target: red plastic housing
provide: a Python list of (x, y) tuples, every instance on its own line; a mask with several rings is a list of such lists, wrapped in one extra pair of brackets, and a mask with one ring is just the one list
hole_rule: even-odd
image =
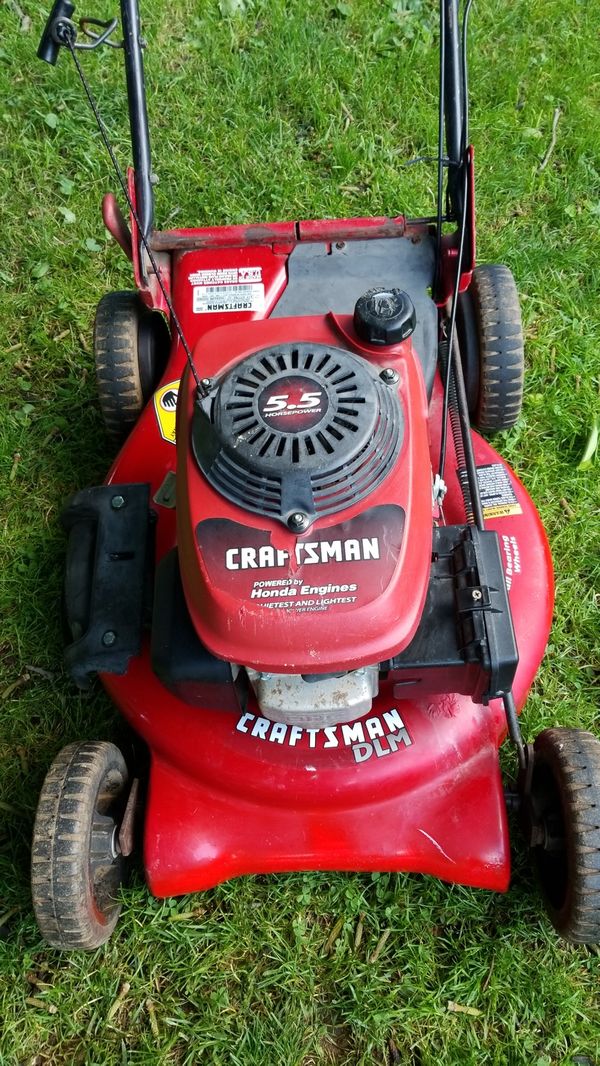
[[(398, 389), (404, 417), (403, 444), (394, 467), (378, 488), (357, 504), (316, 521), (309, 531), (297, 537), (277, 521), (241, 509), (212, 488), (201, 473), (189, 443), (196, 385), (188, 372), (182, 381), (177, 428), (177, 535), (182, 578), (190, 615), (202, 642), (218, 657), (257, 669), (282, 673), (310, 673), (351, 669), (390, 657), (410, 643), (420, 619), (429, 581), (432, 519), (431, 477), (427, 433), (427, 401), (420, 366), (408, 340), (385, 353), (384, 364), (399, 373)], [(205, 335), (201, 347), (204, 374), (210, 378), (230, 369), (253, 351), (292, 341), (344, 347), (381, 365), (382, 351), (370, 352), (353, 337), (351, 317), (273, 319), (240, 326), (222, 327)], [(274, 578), (278, 579), (290, 605), (276, 610), (268, 588)], [(264, 546), (263, 556), (288, 557), (278, 565), (257, 565), (258, 546)], [(343, 559), (323, 561), (321, 545), (335, 544)], [(211, 528), (204, 541), (200, 534), (209, 519)], [(250, 555), (252, 566), (244, 569), (244, 555)], [(331, 586), (332, 596), (317, 592)]]

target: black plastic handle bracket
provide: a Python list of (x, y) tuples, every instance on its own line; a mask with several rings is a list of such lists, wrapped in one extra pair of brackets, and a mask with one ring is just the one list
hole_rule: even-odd
[[(52, 65), (56, 64), (61, 45), (65, 43), (60, 37), (60, 30), (72, 25), (71, 21), (76, 5), (70, 0), (55, 0), (51, 11), (46, 23), (40, 42), (37, 53), (39, 59)], [(72, 26), (73, 33), (77, 32)]]

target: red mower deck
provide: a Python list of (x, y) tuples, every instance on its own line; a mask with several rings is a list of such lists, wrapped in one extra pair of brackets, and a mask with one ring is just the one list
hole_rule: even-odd
[[(144, 834), (145, 865), (150, 889), (155, 895), (165, 896), (203, 889), (238, 874), (314, 869), (419, 871), (464, 884), (505, 891), (510, 879), (510, 850), (498, 749), (506, 734), (505, 714), (499, 699), (486, 707), (454, 694), (434, 695), (414, 703), (390, 683), (377, 698), (369, 715), (357, 722), (314, 731), (267, 721), (253, 703), (241, 714), (188, 707), (168, 693), (151, 670), (147, 647), (124, 677), (102, 677), (110, 696), (151, 749), (152, 765)], [(475, 434), (476, 460), (489, 494), (489, 511), (510, 512), (486, 520), (500, 535), (520, 661), (513, 689), (520, 709), (542, 658), (550, 629), (553, 603), (552, 567), (546, 536), (532, 501), (512, 471), (487, 442)], [(113, 482), (150, 481), (153, 498), (175, 465), (176, 448), (161, 432), (168, 422), (150, 403), (109, 475)], [(175, 544), (175, 511), (158, 505), (157, 550), (162, 555)], [(462, 501), (456, 474), (451, 474), (444, 510), (447, 523), (461, 522)], [(177, 388), (185, 359), (170, 363), (158, 393)], [(272, 571), (252, 570), (253, 579), (269, 581)], [(435, 408), (441, 403), (437, 388), (429, 425), (436, 426)], [(431, 433), (432, 462), (437, 454), (438, 436)], [(448, 469), (455, 470), (454, 455), (449, 455)]]
[[(76, 51), (111, 42), (119, 20), (73, 22), (73, 0), (55, 0), (37, 55), (53, 65), (61, 49), (71, 53), (131, 213), (127, 223), (111, 193), (102, 200), (105, 225), (133, 265), (136, 291), (105, 294), (97, 308), (94, 343), (99, 399), (108, 435), (120, 449), (104, 485), (76, 493), (62, 515), (68, 541), (64, 592), (67, 666), (75, 683), (85, 689), (95, 675), (148, 749), (148, 789), (139, 786), (147, 768), (106, 741), (69, 745), (56, 757), (42, 789), (32, 847), (32, 894), (40, 931), (55, 947), (93, 949), (108, 940), (119, 915), (118, 889), (144, 813), (144, 863), (149, 889), (159, 897), (201, 890), (242, 874), (303, 870), (415, 871), (470, 886), (506, 891), (511, 876), (507, 809), (517, 811), (553, 924), (561, 935), (577, 944), (600, 941), (600, 741), (580, 729), (548, 729), (527, 744), (518, 717), (546, 648), (553, 607), (553, 574), (547, 540), (533, 502), (514, 473), (482, 435), (513, 428), (520, 418), (524, 375), (523, 333), (516, 284), (506, 265), (475, 265), (475, 182), (468, 124), (466, 40), (470, 1), (449, 0), (440, 0), (440, 80), (437, 211), (434, 217), (306, 220), (160, 231), (154, 228), (153, 184), (137, 0), (120, 0), (134, 168), (122, 175)], [(517, 780), (503, 784), (498, 751), (508, 733), (516, 755)]]

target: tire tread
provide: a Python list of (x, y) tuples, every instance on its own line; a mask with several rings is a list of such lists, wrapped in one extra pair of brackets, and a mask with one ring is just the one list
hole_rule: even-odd
[[(119, 749), (107, 742), (71, 743), (63, 748), (50, 767), (43, 785), (34, 826), (31, 860), (31, 886), (34, 909), (40, 931), (50, 945), (57, 948), (92, 950), (106, 941), (114, 929), (120, 912), (120, 905), (116, 903), (103, 923), (91, 911), (82, 870), (89, 857), (89, 835), (92, 815), (99, 787), (108, 767), (117, 771), (126, 783), (127, 769)], [(75, 801), (79, 807), (76, 814), (68, 807)], [(75, 782), (82, 786), (75, 792), (72, 787)]]
[(512, 273), (506, 266), (485, 264), (475, 269), (469, 291), (476, 320), (479, 338), (480, 366), (479, 397), (475, 417), (477, 427), (486, 432), (495, 432), (508, 429), (515, 425), (521, 413), (524, 382), (524, 350), (522, 325), (518, 294)]
[(600, 740), (587, 731), (565, 728), (545, 729), (535, 740), (536, 758), (540, 758), (552, 769), (562, 796), (566, 834), (570, 843), (569, 852), (571, 890), (563, 907), (557, 910), (546, 901), (551, 920), (560, 934), (572, 943), (600, 944)]

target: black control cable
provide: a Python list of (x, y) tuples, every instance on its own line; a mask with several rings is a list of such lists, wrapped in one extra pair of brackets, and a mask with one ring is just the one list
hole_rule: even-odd
[(207, 386), (199, 376), (190, 348), (184, 335), (182, 327), (171, 298), (162, 276), (160, 268), (144, 232), (134, 204), (130, 195), (126, 180), (117, 159), (98, 107), (76, 53), (75, 44), (77, 32), (75, 25), (68, 19), (62, 18), (55, 23), (53, 32), (57, 41), (68, 48), (82, 84), (102, 138), (130, 211), (138, 230), (141, 242), (147, 254), (183, 349), (200, 396), (204, 397), (208, 391)]
[[(448, 354), (443, 372), (443, 399), (441, 421), (441, 435), (437, 482), (438, 492), (443, 491), (443, 477), (446, 460), (447, 442), (447, 428), (450, 392), (450, 382), (452, 374), (457, 308), (466, 234), (468, 207), (468, 166), (467, 153), (468, 119), (467, 45), (468, 18), (472, 0), (467, 0), (463, 15), (461, 69), (463, 88), (463, 126), (461, 134), (461, 147), (463, 179), (463, 198), (459, 230), (459, 242), (455, 282), (453, 290), (449, 326), (446, 341)], [(438, 278), (441, 262), (441, 232), (438, 230)], [(441, 173), (442, 145), (441, 139), (439, 149), (440, 166), (438, 181)], [(438, 218), (441, 214), (442, 206), (438, 190)], [(472, 500), (473, 504), (476, 509), (476, 501)]]

